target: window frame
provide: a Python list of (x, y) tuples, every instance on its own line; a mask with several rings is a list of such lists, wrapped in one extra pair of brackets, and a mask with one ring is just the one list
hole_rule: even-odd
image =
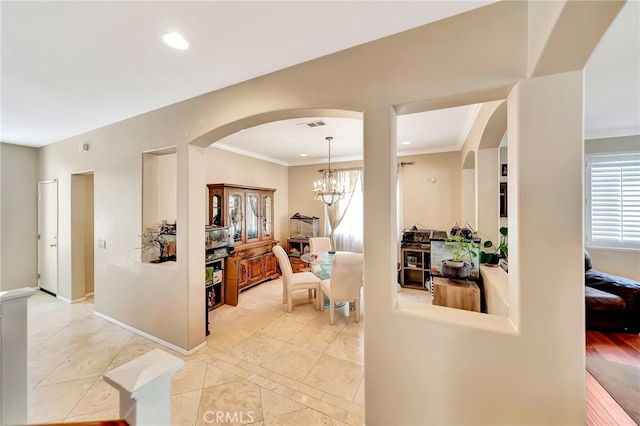
[(606, 161), (627, 161), (631, 160), (640, 161), (640, 152), (634, 151), (625, 151), (623, 152), (611, 152), (589, 153), (585, 155), (585, 244), (587, 248), (597, 250), (619, 251), (640, 252), (640, 243), (625, 243), (593, 241), (592, 234), (592, 164)]

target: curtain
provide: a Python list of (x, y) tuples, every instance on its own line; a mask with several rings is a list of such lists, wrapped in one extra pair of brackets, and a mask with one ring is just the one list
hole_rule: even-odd
[(329, 237), (331, 238), (332, 246), (337, 250), (341, 251), (362, 252), (363, 195), (362, 190), (362, 170), (341, 170), (333, 172), (335, 179), (346, 188), (346, 193), (344, 198), (336, 203), (327, 207), (327, 217), (331, 231)]

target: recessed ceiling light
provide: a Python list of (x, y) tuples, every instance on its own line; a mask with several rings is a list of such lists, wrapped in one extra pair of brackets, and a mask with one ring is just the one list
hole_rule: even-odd
[(162, 35), (163, 41), (169, 46), (179, 50), (184, 50), (189, 48), (189, 43), (181, 34), (174, 32)]
[(299, 155), (302, 157), (305, 157), (309, 154), (303, 153)]
[(400, 144), (405, 145), (409, 145), (413, 142), (409, 141), (404, 141)]

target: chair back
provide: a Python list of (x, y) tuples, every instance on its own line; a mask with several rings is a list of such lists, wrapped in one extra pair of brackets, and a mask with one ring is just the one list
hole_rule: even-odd
[(331, 243), (329, 237), (316, 237), (312, 238), (309, 238), (309, 248), (311, 253), (326, 253), (331, 251)]
[(363, 254), (359, 253), (336, 253), (333, 258), (331, 273), (331, 295), (333, 300), (355, 300), (359, 294), (360, 289), (363, 285)]
[(288, 256), (283, 248), (276, 244), (272, 249), (272, 251), (275, 255), (278, 261), (282, 274), (284, 284), (285, 288), (289, 288), (290, 285), (293, 281), (293, 272)]

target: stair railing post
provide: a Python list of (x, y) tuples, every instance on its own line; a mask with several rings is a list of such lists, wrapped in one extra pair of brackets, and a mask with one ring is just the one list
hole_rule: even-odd
[(163, 425), (169, 426), (171, 421), (171, 379), (175, 372), (184, 366), (183, 360), (159, 349), (155, 349), (119, 367), (104, 374), (104, 380), (120, 392), (120, 418), (126, 420), (130, 426)]

